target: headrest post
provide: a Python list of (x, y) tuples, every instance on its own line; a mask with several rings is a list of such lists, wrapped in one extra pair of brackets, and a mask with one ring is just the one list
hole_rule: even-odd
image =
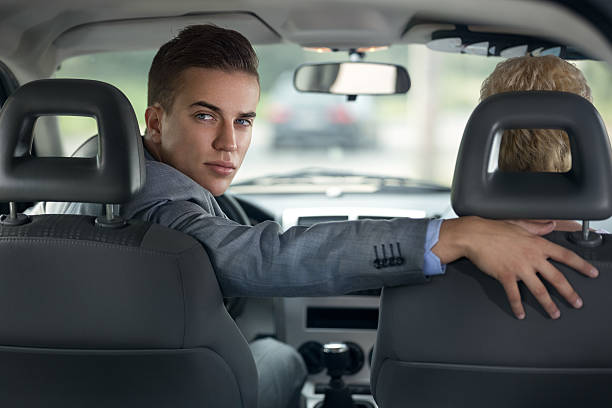
[(107, 221), (112, 222), (114, 217), (113, 209), (113, 205), (111, 204), (107, 204), (105, 205), (106, 213), (106, 217)]
[(575, 244), (581, 247), (588, 248), (594, 248), (599, 246), (603, 243), (603, 239), (602, 235), (596, 232), (591, 232), (589, 228), (590, 220), (583, 220), (582, 231), (576, 231), (568, 233), (568, 239)]
[(107, 228), (119, 228), (123, 227), (127, 225), (126, 221), (120, 216), (115, 216), (114, 211), (114, 204), (105, 204), (105, 215), (98, 216), (95, 220), (95, 224), (100, 227)]
[(582, 225), (582, 236), (583, 240), (588, 241), (589, 237), (589, 226), (590, 222), (587, 220), (583, 220)]
[(16, 203), (14, 202), (9, 202), (9, 211), (10, 209), (9, 218), (12, 220), (16, 220), (17, 218), (17, 214)]
[(17, 212), (16, 202), (9, 202), (9, 215), (4, 214), (0, 215), (0, 225), (5, 226), (19, 226), (28, 223), (30, 220), (29, 216)]

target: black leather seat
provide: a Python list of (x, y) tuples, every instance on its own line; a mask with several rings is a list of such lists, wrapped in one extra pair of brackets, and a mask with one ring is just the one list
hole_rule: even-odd
[[(551, 287), (547, 288), (562, 312), (559, 320), (550, 320), (530, 292), (520, 287), (527, 317), (522, 322), (514, 318), (502, 286), (465, 259), (448, 265), (445, 276), (433, 278), (427, 285), (384, 289), (381, 301), (379, 328), (374, 355), (371, 383), (376, 400), (381, 408), (398, 407), (598, 407), (612, 406), (612, 328), (607, 312), (612, 308), (612, 237), (603, 233), (601, 245), (592, 247), (578, 245), (569, 233), (553, 232), (547, 238), (578, 253), (600, 270), (600, 278), (593, 280), (556, 264), (584, 300), (585, 306), (580, 310), (573, 309)], [(603, 123), (592, 105), (576, 95), (553, 92), (530, 92), (498, 95), (482, 102), (471, 117), (463, 137), (453, 183), (453, 207), (459, 215), (478, 215), (496, 218), (601, 219), (612, 216), (612, 167), (609, 141)], [(570, 136), (573, 168), (569, 173), (511, 173), (489, 172), (489, 154), (493, 139), (501, 128), (563, 128)]]
[[(216, 279), (207, 255), (199, 243), (187, 235), (155, 224), (71, 215), (45, 215), (26, 218), (2, 216), (0, 229), (0, 407), (257, 407), (257, 374), (249, 347), (225, 309)], [(100, 82), (76, 80), (44, 80), (25, 84), (7, 101), (0, 116), (0, 201), (76, 201), (115, 204), (124, 202), (141, 187), (145, 177), (141, 141), (133, 111), (127, 99), (116, 89)], [(66, 114), (94, 116), (99, 124), (100, 150), (96, 158), (36, 158), (28, 154), (32, 136), (32, 124), (37, 116)]]

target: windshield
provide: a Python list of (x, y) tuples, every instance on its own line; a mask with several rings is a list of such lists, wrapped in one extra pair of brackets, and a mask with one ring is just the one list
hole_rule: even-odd
[[(254, 126), (252, 143), (241, 169), (234, 180), (234, 184), (271, 175), (287, 175), (316, 167), (324, 175), (339, 172), (361, 175), (406, 178), (446, 186), (451, 184), (457, 152), (467, 119), (478, 102), (481, 83), (492, 71), (501, 58), (441, 53), (432, 51), (421, 45), (400, 45), (366, 55), (365, 61), (389, 62), (404, 65), (410, 73), (413, 85), (407, 94), (390, 96), (359, 96), (355, 102), (349, 102), (343, 96), (297, 92), (292, 85), (293, 70), (301, 63), (348, 60), (347, 53), (318, 53), (304, 50), (296, 45), (281, 44), (255, 47), (260, 59), (261, 97)], [(127, 95), (133, 105), (143, 131), (148, 69), (155, 51), (107, 53), (75, 57), (64, 61), (55, 76), (97, 79), (114, 84)], [(582, 61), (575, 64), (583, 71), (592, 90), (594, 103), (606, 123), (612, 123), (612, 101), (608, 96), (612, 90), (612, 77), (604, 62)], [(60, 125), (64, 152), (70, 154), (83, 141), (96, 132), (95, 123), (61, 116)]]

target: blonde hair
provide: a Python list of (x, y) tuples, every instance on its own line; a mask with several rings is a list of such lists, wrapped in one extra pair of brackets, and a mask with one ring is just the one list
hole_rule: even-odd
[[(499, 63), (491, 74), (482, 84), (480, 96), (481, 101), (492, 95), (504, 92), (538, 90), (561, 91), (574, 93), (591, 101), (591, 91), (581, 71), (574, 65), (555, 56), (549, 55), (537, 57), (530, 56), (511, 58)], [(503, 171), (563, 172), (571, 169), (571, 160), (569, 139), (566, 133), (560, 130), (546, 129), (512, 129), (504, 131), (501, 143), (498, 164), (499, 169)]]

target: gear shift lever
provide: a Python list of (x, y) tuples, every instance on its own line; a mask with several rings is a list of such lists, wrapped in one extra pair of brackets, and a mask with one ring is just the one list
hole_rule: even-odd
[(330, 377), (329, 387), (325, 394), (325, 398), (321, 408), (354, 408), (354, 403), (350, 391), (342, 379), (342, 376), (350, 362), (349, 349), (345, 343), (329, 343), (324, 345), (323, 350), (323, 362), (327, 368), (327, 372)]

